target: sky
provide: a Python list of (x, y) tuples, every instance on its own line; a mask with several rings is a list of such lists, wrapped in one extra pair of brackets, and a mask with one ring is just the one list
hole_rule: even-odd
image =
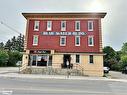
[(5, 26), (5, 24), (14, 29), (19, 32), (23, 34), (25, 34), (26, 26), (26, 20), (22, 15), (22, 13), (26, 12), (28, 13), (32, 12), (32, 13), (54, 12), (107, 12), (107, 14), (103, 20), (102, 18), (102, 32), (103, 46), (110, 46), (116, 50), (120, 50), (123, 44), (123, 43), (127, 42), (127, 0), (0, 0), (0, 22), (1, 22), (5, 23), (3, 24), (0, 23), (0, 42), (4, 42), (5, 43), (6, 41), (14, 36), (18, 36), (19, 34), (15, 32), (11, 29)]

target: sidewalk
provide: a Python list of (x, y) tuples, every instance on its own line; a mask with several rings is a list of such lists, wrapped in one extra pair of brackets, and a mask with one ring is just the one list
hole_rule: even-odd
[[(104, 77), (96, 77), (82, 76), (74, 76), (60, 75), (49, 75), (35, 74), (19, 74), (18, 71), (19, 71), (18, 67), (9, 67), (7, 68), (0, 68), (0, 77), (9, 78), (23, 78), (38, 79), (66, 79), (81, 80), (96, 80), (111, 81), (116, 81), (127, 82), (127, 79), (118, 78), (120, 79), (116, 78), (108, 77), (110, 78)], [(112, 76), (115, 74), (111, 75)]]
[(94, 80), (107, 81), (111, 81), (122, 82), (126, 82), (127, 84), (127, 80), (123, 79), (111, 79), (104, 77), (95, 77), (81, 76), (70, 76), (68, 77), (64, 75), (47, 75), (33, 74), (26, 74), (12, 73), (7, 73), (5, 74), (0, 74), (0, 77), (9, 78), (18, 78), (25, 79), (23, 78), (32, 79), (61, 79), (76, 80)]
[(68, 79), (81, 80), (86, 80), (84, 79), (89, 80), (104, 80), (108, 78), (104, 77), (93, 77), (79, 76), (74, 76), (60, 75), (48, 75), (34, 74), (26, 74), (12, 73), (6, 73), (4, 74), (0, 74), (0, 77), (4, 77), (15, 78), (25, 78), (38, 79)]

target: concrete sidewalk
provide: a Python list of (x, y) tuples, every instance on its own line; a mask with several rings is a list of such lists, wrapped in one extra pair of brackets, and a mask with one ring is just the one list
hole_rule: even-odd
[[(1, 68), (0, 69), (0, 77), (11, 78), (24, 78), (39, 79), (66, 79), (81, 80), (97, 80), (112, 81), (116, 81), (127, 82), (127, 79), (123, 78), (125, 79), (119, 78), (120, 79), (116, 78), (108, 77), (109, 78), (105, 77), (96, 77), (82, 76), (74, 76), (60, 75), (49, 75), (35, 74), (19, 74), (18, 71), (19, 73), (19, 68), (17, 67), (4, 67), (6, 68), (3, 67)], [(112, 73), (113, 72), (109, 73), (109, 75), (110, 73), (112, 77), (114, 74), (114, 72), (112, 76)]]
[(19, 67), (0, 67), (0, 74), (9, 73), (18, 73), (19, 71)]
[(34, 74), (26, 74), (12, 73), (6, 73), (4, 74), (0, 74), (0, 77), (4, 77), (15, 78), (26, 78), (39, 79), (44, 79), (48, 78), (49, 79), (71, 79), (82, 80), (86, 79), (93, 80), (104, 80), (108, 78), (104, 77), (95, 77), (81, 76), (74, 76), (60, 75), (48, 75)]
[(92, 80), (107, 81), (113, 81), (122, 82), (126, 82), (127, 84), (127, 80), (123, 79), (111, 79), (104, 77), (95, 77), (81, 76), (69, 76), (69, 77), (65, 75), (47, 75), (33, 74), (26, 74), (12, 73), (7, 73), (5, 74), (0, 74), (0, 77), (9, 78), (20, 78), (35, 79), (62, 79), (77, 80)]

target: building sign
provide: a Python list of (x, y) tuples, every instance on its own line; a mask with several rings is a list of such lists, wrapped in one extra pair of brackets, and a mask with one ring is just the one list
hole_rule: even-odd
[(48, 36), (84, 36), (88, 33), (84, 32), (41, 32), (41, 35)]
[(50, 54), (52, 52), (48, 50), (31, 50), (30, 53), (33, 54)]

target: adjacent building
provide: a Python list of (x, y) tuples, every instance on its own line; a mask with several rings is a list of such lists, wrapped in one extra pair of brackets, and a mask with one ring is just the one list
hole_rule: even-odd
[(83, 70), (83, 74), (85, 75), (98, 76), (103, 76), (103, 62), (102, 41), (102, 34), (101, 23), (101, 19), (105, 17), (106, 13), (86, 13), (80, 12), (82, 13), (22, 13), (22, 15), (26, 18), (27, 22), (26, 29), (25, 41), (25, 45), (24, 49), (25, 51), (23, 57), (23, 63), (22, 67), (23, 69), (27, 69), (28, 67), (41, 68), (46, 68), (50, 66), (51, 67), (55, 69), (59, 68), (60, 69), (67, 69), (65, 68), (72, 69), (76, 69)]

